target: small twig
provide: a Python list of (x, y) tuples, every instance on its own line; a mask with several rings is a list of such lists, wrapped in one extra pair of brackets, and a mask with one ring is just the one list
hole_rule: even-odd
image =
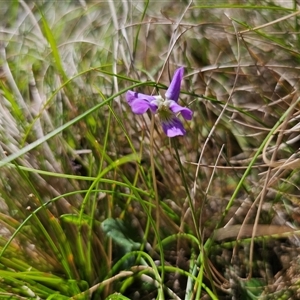
[(300, 14), (300, 11), (297, 11), (291, 14), (278, 19), (262, 25), (249, 29), (242, 31), (239, 32), (239, 34), (243, 34), (248, 32), (255, 31), (259, 29), (261, 29), (269, 26), (280, 22), (295, 16), (299, 14)]

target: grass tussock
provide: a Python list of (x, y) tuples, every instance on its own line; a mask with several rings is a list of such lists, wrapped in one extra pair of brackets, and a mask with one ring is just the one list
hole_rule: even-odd
[[(299, 99), (300, 58), (299, 7), (296, 1), (192, 1), (181, 1), (176, 4), (170, 1), (20, 1), (1, 2), (0, 58), (0, 299), (292, 299), (299, 299), (299, 222)], [(187, 134), (173, 139), (166, 136), (157, 117), (149, 112), (142, 115), (134, 115), (125, 99), (126, 91), (131, 90), (150, 95), (159, 93), (164, 96), (174, 72), (180, 66), (184, 66), (185, 74), (181, 87), (180, 104), (194, 111), (192, 121), (183, 121)]]

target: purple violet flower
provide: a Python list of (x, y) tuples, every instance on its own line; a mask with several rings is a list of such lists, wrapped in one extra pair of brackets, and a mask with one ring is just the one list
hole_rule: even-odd
[(177, 113), (181, 113), (184, 119), (188, 120), (192, 120), (193, 113), (190, 109), (181, 106), (177, 103), (179, 98), (181, 82), (184, 74), (184, 68), (180, 66), (175, 72), (171, 82), (165, 94), (166, 100), (159, 95), (155, 96), (146, 95), (132, 91), (127, 91), (126, 95), (126, 99), (132, 110), (136, 114), (144, 114), (149, 108), (154, 114), (158, 114), (161, 122), (163, 130), (168, 137), (173, 137), (181, 135), (185, 135), (186, 132), (181, 121), (176, 115)]

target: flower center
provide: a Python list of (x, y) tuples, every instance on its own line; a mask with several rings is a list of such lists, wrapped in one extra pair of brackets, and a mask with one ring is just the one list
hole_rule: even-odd
[(173, 119), (174, 115), (172, 111), (171, 111), (169, 107), (171, 102), (170, 100), (166, 100), (160, 96), (156, 96), (156, 102), (158, 107), (157, 112), (159, 116), (161, 121), (163, 122), (167, 122)]

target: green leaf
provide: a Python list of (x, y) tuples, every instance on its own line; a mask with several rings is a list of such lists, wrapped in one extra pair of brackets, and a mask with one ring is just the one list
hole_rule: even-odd
[(257, 279), (258, 278), (253, 278), (251, 279), (245, 283), (245, 287), (247, 291), (248, 299), (256, 299), (260, 296), (263, 291), (265, 286), (263, 280)]
[(119, 219), (115, 219), (109, 218), (102, 222), (101, 227), (105, 234), (109, 237), (119, 246), (126, 252), (139, 249), (141, 245), (140, 243), (134, 241), (130, 238), (132, 235), (132, 230), (131, 226), (127, 226), (127, 224), (125, 225), (123, 220)]

